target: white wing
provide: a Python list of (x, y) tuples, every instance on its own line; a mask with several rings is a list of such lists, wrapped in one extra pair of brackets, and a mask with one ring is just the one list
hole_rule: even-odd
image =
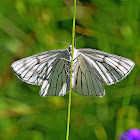
[[(42, 96), (49, 95), (59, 95), (59, 93), (63, 95), (66, 93), (67, 84), (66, 81), (67, 76), (66, 75), (66, 65), (64, 64), (68, 63), (67, 61), (65, 62), (66, 61), (60, 58), (63, 58), (68, 59), (67, 56), (67, 51), (65, 50), (50, 50), (52, 51), (48, 51), (35, 55), (13, 62), (11, 66), (17, 76), (23, 81), (29, 84), (38, 85), (42, 85), (40, 93)], [(48, 83), (50, 83), (50, 81), (53, 83), (48, 86)], [(62, 91), (59, 89), (62, 88)], [(56, 90), (53, 89), (57, 88), (56, 89)]]
[[(73, 76), (74, 77), (75, 77), (73, 81), (73, 90), (78, 93), (80, 93), (79, 90), (83, 88), (80, 83), (80, 72), (86, 71), (85, 79), (87, 79), (87, 87), (90, 87), (90, 92), (89, 91), (83, 94), (90, 96), (91, 95), (95, 95), (100, 96), (104, 95), (104, 92), (100, 92), (104, 90), (102, 90), (98, 93), (99, 94), (95, 93), (97, 89), (101, 89), (101, 86), (95, 86), (98, 85), (94, 83), (92, 84), (91, 83), (92, 79), (94, 78), (98, 80), (97, 83), (105, 83), (108, 85), (114, 84), (114, 83), (118, 82), (127, 76), (133, 68), (135, 64), (134, 62), (126, 58), (121, 57), (116, 55), (114, 55), (100, 51), (92, 49), (78, 49), (77, 57), (76, 57), (74, 61), (74, 65), (79, 63), (79, 65), (78, 67), (74, 69)], [(91, 85), (94, 85), (94, 93), (91, 89), (92, 89), (92, 86)], [(84, 63), (83, 64), (83, 59), (86, 62)], [(78, 69), (81, 69), (79, 72)], [(82, 67), (84, 68), (81, 68)]]
[(69, 60), (69, 59), (65, 53), (65, 56), (63, 52), (63, 55), (61, 55), (55, 59), (53, 63), (51, 64), (51, 68), (49, 69), (51, 69), (45, 78), (45, 80), (44, 80), (40, 91), (40, 95), (44, 97), (45, 96), (51, 96), (49, 95), (56, 96), (62, 96), (60, 95), (64, 96), (65, 95), (68, 90), (69, 92), (69, 84), (70, 78), (68, 74), (69, 68), (68, 69), (69, 63), (67, 60)]
[(87, 59), (86, 59), (81, 55), (79, 55), (75, 60), (77, 61), (74, 61), (74, 66), (72, 78), (73, 79), (72, 82), (72, 89), (76, 92), (82, 95), (89, 96), (100, 96), (100, 97), (104, 96), (105, 92), (105, 91), (100, 80), (99, 79), (94, 69), (90, 64)]

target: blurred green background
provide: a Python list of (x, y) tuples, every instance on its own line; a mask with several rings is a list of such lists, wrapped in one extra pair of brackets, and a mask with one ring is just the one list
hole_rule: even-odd
[[(16, 60), (45, 51), (55, 49), (65, 49), (68, 45), (54, 41), (55, 40), (71, 43), (71, 37), (73, 9), (73, 0), (5, 0), (1, 0), (0, 5), (0, 140), (64, 140), (66, 133), (67, 116), (68, 94), (63, 97), (50, 97), (42, 98), (39, 94), (40, 87), (27, 84), (18, 79), (10, 68), (11, 63)], [(73, 92), (72, 95), (71, 118), (70, 127), (70, 140), (117, 140), (120, 133), (132, 128), (140, 128), (140, 46), (140, 0), (77, 0), (76, 31), (76, 38), (86, 33), (86, 35), (77, 41), (77, 48), (92, 48), (119, 55), (133, 60), (136, 64), (132, 72), (123, 81), (111, 86), (105, 86), (106, 94), (104, 98), (96, 97), (84, 97)]]

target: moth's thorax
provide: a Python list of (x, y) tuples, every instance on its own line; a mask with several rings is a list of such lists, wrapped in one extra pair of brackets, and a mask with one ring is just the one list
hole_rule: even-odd
[[(69, 45), (68, 47), (68, 51), (70, 58), (71, 61), (72, 49), (72, 45)], [(77, 55), (77, 50), (74, 46), (73, 51), (73, 59), (75, 59)]]

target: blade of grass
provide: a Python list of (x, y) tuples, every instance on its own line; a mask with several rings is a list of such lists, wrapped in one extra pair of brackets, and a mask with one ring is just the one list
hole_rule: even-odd
[(71, 62), (71, 68), (70, 83), (70, 88), (69, 97), (68, 112), (67, 125), (67, 129), (66, 140), (70, 139), (69, 138), (69, 134), (70, 122), (70, 116), (71, 102), (71, 93), (72, 89), (71, 91), (72, 79), (72, 74), (73, 60), (73, 51), (74, 47), (75, 43), (74, 45), (75, 41), (75, 24), (76, 10), (76, 0), (74, 0), (74, 7), (73, 18), (73, 22), (72, 37), (72, 47)]
[[(117, 113), (116, 124), (115, 139), (116, 140), (118, 140), (119, 133), (120, 135), (124, 130), (123, 131), (124, 127), (124, 125), (123, 127), (125, 120), (125, 115), (127, 115), (129, 110), (130, 102), (131, 97), (133, 93), (133, 89), (134, 87), (132, 86), (132, 87), (125, 91), (124, 97), (122, 102), (121, 109), (119, 109)], [(134, 70), (134, 71), (131, 75), (130, 79), (128, 81), (127, 85), (130, 86), (130, 85), (134, 85), (136, 75), (137, 71), (138, 70)]]

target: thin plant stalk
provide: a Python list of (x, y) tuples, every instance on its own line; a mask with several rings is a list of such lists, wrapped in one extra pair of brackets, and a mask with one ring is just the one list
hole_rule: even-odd
[[(124, 97), (122, 102), (121, 109), (125, 110), (123, 111), (122, 112), (124, 113), (121, 113), (120, 109), (117, 114), (116, 122), (116, 126), (115, 139), (116, 140), (118, 139), (118, 135), (122, 132), (123, 132), (123, 127), (124, 129), (123, 125), (125, 120), (124, 116), (128, 114), (130, 101), (133, 91), (133, 87), (131, 87), (131, 88), (125, 91)], [(127, 85), (130, 86), (128, 85), (133, 85), (135, 81), (136, 73), (138, 71), (134, 71), (132, 75), (131, 73), (131, 76), (129, 80), (128, 81)]]
[(74, 0), (74, 7), (73, 18), (73, 22), (72, 37), (72, 47), (71, 62), (71, 67), (70, 82), (70, 88), (69, 97), (68, 112), (67, 123), (67, 127), (66, 140), (70, 139), (69, 138), (69, 134), (70, 124), (70, 116), (71, 102), (71, 96), (72, 88), (71, 90), (72, 82), (72, 75), (73, 61), (73, 51), (75, 43), (75, 24), (76, 10), (76, 0)]

